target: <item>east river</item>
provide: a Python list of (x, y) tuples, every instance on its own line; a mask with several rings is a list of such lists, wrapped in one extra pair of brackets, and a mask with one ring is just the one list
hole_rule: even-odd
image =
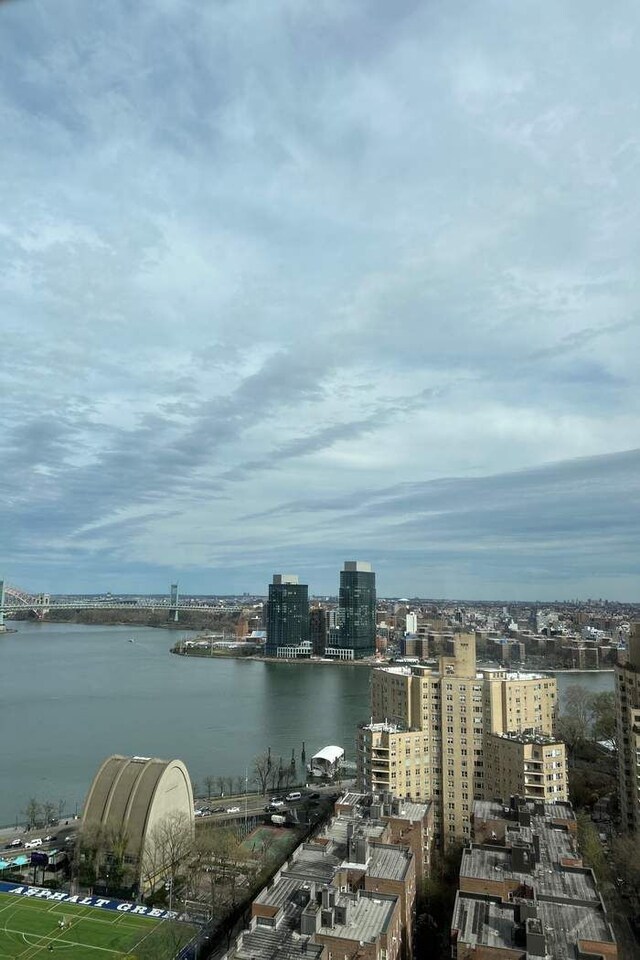
[[(369, 716), (369, 670), (362, 666), (276, 663), (222, 658), (215, 660), (174, 656), (168, 651), (182, 632), (135, 626), (109, 627), (22, 622), (7, 625), (18, 629), (16, 633), (0, 634), (0, 825), (20, 822), (28, 799), (64, 801), (67, 812), (81, 811), (86, 792), (99, 763), (111, 753), (183, 759), (196, 783), (208, 776), (251, 776), (252, 758), (271, 746), (272, 756), (288, 763), (293, 749), (299, 764), (303, 740), (308, 758), (325, 744), (341, 744), (353, 760), (356, 724)], [(560, 696), (569, 683), (580, 683), (593, 692), (613, 690), (613, 673), (559, 673)]]

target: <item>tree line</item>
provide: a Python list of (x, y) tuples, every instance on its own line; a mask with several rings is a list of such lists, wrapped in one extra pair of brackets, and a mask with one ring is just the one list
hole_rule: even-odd
[(613, 692), (593, 693), (580, 684), (571, 684), (566, 690), (564, 706), (557, 723), (557, 735), (566, 743), (569, 754), (573, 757), (580, 745), (588, 741), (603, 741), (610, 744), (614, 755), (618, 752), (618, 741), (615, 710), (615, 698)]
[[(258, 791), (264, 795), (270, 791), (281, 791), (298, 782), (298, 770), (294, 750), (289, 762), (284, 761), (282, 755), (275, 760), (269, 749), (254, 757), (252, 764), (245, 777), (239, 776), (219, 776), (207, 775), (202, 780), (204, 795), (209, 801), (216, 796), (220, 797), (238, 795), (248, 792), (250, 785), (257, 787)], [(194, 796), (198, 796), (201, 791), (198, 783), (193, 781), (192, 786)]]

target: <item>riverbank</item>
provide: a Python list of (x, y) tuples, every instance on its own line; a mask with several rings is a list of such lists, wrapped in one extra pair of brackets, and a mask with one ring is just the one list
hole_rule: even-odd
[(28, 623), (69, 624), (91, 626), (139, 626), (160, 628), (174, 631), (187, 630), (216, 630), (234, 632), (241, 614), (216, 611), (188, 610), (180, 610), (178, 622), (169, 618), (169, 611), (165, 606), (154, 609), (141, 609), (133, 607), (129, 609), (119, 609), (111, 610), (102, 608), (86, 609), (79, 608), (62, 610), (51, 607), (43, 621), (36, 621), (27, 613), (11, 616), (12, 623)]
[[(171, 653), (188, 658), (211, 659), (231, 659), (292, 665), (318, 665), (370, 667), (401, 666), (410, 666), (410, 664), (389, 660), (373, 660), (369, 659), (351, 660), (342, 660), (316, 657), (291, 659), (270, 657), (263, 655), (236, 650), (232, 647), (215, 649), (193, 646), (183, 647), (180, 643), (169, 649)], [(588, 669), (528, 666), (526, 662), (517, 665), (477, 664), (477, 669), (506, 669), (514, 673), (519, 666), (522, 673), (538, 673), (546, 675), (583, 674), (593, 675), (614, 673), (614, 667)], [(192, 642), (202, 641), (207, 638), (195, 637)], [(430, 665), (424, 663), (420, 666)]]
[(246, 653), (227, 648), (212, 651), (206, 648), (185, 648), (177, 645), (169, 649), (170, 653), (187, 658), (252, 661), (272, 664), (276, 663), (294, 666), (307, 664), (316, 665), (339, 666), (365, 666), (370, 667), (388, 665), (388, 662), (365, 660), (341, 660), (325, 658), (299, 658), (293, 659), (269, 657), (253, 653)]

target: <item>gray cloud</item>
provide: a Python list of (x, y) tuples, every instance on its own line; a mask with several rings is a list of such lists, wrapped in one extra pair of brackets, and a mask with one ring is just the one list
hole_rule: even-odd
[(0, 186), (1, 403), (0, 562), (10, 578), (62, 590), (83, 579), (141, 589), (175, 569), (186, 570), (195, 587), (255, 589), (285, 557), (329, 578), (336, 552), (372, 550), (390, 592), (405, 593), (423, 541), (436, 545), (427, 569), (448, 571), (440, 584), (458, 596), (464, 590), (552, 589), (554, 575), (566, 590), (624, 594), (635, 570), (617, 501), (632, 506), (615, 454), (637, 447), (640, 220), (638, 106), (630, 93), (640, 80), (636, 51), (640, 12), (630, 0), (611, 11), (600, 4), (461, 3), (454, 13), (445, 4), (373, 4), (358, 0), (201, 4), (188, 0), (92, 5), (62, 0), (53, 7), (26, 0), (0, 7), (0, 108), (4, 137)]

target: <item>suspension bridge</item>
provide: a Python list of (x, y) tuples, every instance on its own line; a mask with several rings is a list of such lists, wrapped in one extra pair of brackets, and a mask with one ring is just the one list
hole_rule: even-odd
[(53, 610), (127, 610), (166, 611), (168, 620), (178, 622), (180, 612), (195, 611), (214, 613), (239, 613), (243, 609), (241, 605), (221, 603), (215, 600), (207, 601), (189, 598), (180, 598), (177, 584), (172, 584), (168, 597), (86, 597), (53, 596), (47, 593), (33, 594), (0, 580), (0, 630), (3, 629), (5, 617), (11, 618), (11, 614), (28, 612), (34, 619), (42, 620)]

